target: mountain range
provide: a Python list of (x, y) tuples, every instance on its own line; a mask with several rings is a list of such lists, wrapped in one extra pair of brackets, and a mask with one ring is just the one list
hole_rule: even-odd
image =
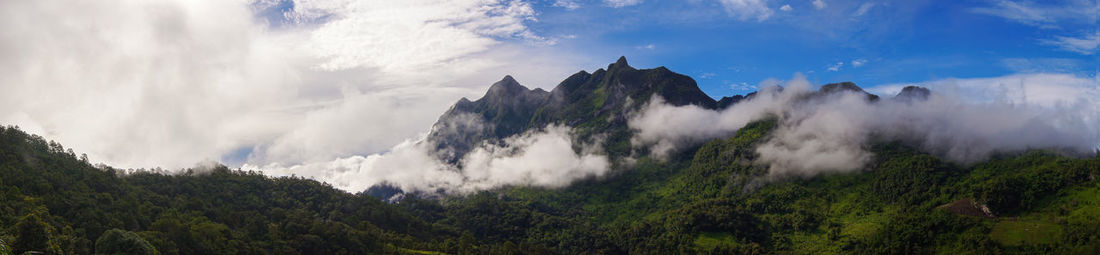
[[(670, 106), (720, 112), (771, 94), (766, 91), (714, 99), (701, 91), (693, 79), (665, 68), (635, 69), (623, 57), (601, 70), (573, 73), (550, 91), (526, 88), (509, 75), (493, 84), (479, 100), (461, 99), (441, 116), (423, 141), (439, 161), (461, 166), (465, 155), (485, 144), (505, 145), (511, 137), (555, 125), (573, 128), (574, 143), (596, 142), (612, 164), (611, 175), (579, 179), (561, 189), (511, 184), (465, 194), (418, 195), (385, 183), (352, 195), (317, 181), (296, 177), (275, 177), (219, 166), (190, 168), (178, 173), (125, 170), (93, 165), (61, 145), (13, 127), (0, 128), (0, 255), (39, 251), (52, 254), (666, 254), (692, 253), (725, 254), (1039, 253), (1100, 254), (1100, 156), (1071, 156), (1043, 148), (997, 154), (978, 163), (958, 163), (929, 152), (903, 139), (872, 138), (859, 146), (874, 155), (858, 170), (807, 176), (771, 176), (758, 150), (788, 123), (776, 116), (755, 119), (731, 133), (682, 148), (668, 158), (655, 158), (646, 147), (631, 142), (638, 131), (629, 124), (657, 96)], [(870, 103), (929, 101), (935, 94), (927, 88), (909, 86), (890, 98), (871, 94), (851, 82), (825, 84), (795, 100), (836, 100), (835, 95), (855, 95), (853, 100)]]
[(625, 57), (620, 57), (616, 62), (590, 73), (583, 71), (571, 75), (549, 92), (537, 88), (532, 90), (520, 84), (509, 75), (492, 85), (483, 97), (475, 101), (462, 98), (445, 112), (433, 126), (428, 142), (435, 144), (443, 160), (454, 163), (473, 147), (483, 142), (493, 142), (531, 130), (553, 124), (564, 125), (580, 129), (580, 139), (586, 139), (595, 134), (600, 133), (610, 135), (605, 145), (611, 155), (625, 155), (631, 132), (626, 127), (627, 118), (652, 96), (659, 96), (672, 105), (695, 105), (714, 110), (718, 106), (715, 101), (700, 90), (692, 78), (673, 72), (664, 67), (638, 70), (630, 66)]

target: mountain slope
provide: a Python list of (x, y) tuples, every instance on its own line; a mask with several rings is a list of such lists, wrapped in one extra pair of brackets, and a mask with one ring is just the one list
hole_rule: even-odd
[(430, 240), (448, 237), (448, 232), (441, 231), (399, 209), (364, 194), (349, 194), (316, 181), (297, 178), (269, 178), (258, 173), (232, 171), (222, 166), (187, 170), (185, 174), (171, 175), (153, 172), (132, 173), (107, 167), (94, 167), (60, 145), (9, 127), (0, 127), (0, 252), (9, 246), (17, 255), (27, 251), (41, 251), (50, 254), (90, 254), (121, 245), (101, 238), (110, 230), (123, 233), (139, 243), (148, 243), (162, 254), (258, 254), (277, 253), (334, 254), (347, 253), (362, 254), (410, 248), (425, 249), (445, 249), (429, 246)]

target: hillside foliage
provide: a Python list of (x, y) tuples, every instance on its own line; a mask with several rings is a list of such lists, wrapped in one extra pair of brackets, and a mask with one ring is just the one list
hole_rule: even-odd
[[(753, 148), (775, 128), (774, 119), (752, 123), (728, 138), (714, 140), (661, 161), (643, 157), (605, 177), (581, 181), (563, 189), (510, 187), (458, 197), (429, 199), (412, 196), (391, 205), (364, 193), (350, 194), (323, 183), (296, 177), (270, 177), (254, 172), (234, 171), (223, 166), (189, 169), (177, 175), (150, 170), (129, 171), (94, 165), (61, 145), (11, 127), (0, 128), (0, 254), (22, 254), (29, 251), (56, 254), (571, 254), (583, 253), (630, 254), (707, 253), (711, 254), (932, 253), (1057, 253), (1100, 254), (1100, 164), (1100, 157), (1074, 158), (1043, 150), (1003, 156), (971, 166), (956, 165), (894, 141), (878, 141), (869, 147), (877, 157), (862, 170), (807, 178), (768, 178), (767, 167), (756, 163)], [(971, 213), (984, 208), (989, 215)]]

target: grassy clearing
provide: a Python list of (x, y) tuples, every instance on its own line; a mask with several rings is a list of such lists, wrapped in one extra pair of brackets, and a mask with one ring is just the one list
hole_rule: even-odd
[(736, 244), (737, 240), (732, 234), (724, 232), (703, 232), (696, 237), (694, 241), (695, 247), (701, 250), (710, 250), (725, 245), (731, 245)]
[(1002, 220), (996, 224), (990, 234), (991, 238), (1001, 244), (1009, 246), (1031, 245), (1052, 244), (1061, 239), (1063, 229), (1060, 225), (1047, 219), (1029, 219), (1027, 220)]

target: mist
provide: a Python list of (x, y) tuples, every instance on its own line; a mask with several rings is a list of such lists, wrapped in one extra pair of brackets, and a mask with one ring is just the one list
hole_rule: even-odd
[[(718, 112), (693, 106), (672, 106), (655, 97), (642, 111), (630, 120), (630, 127), (638, 131), (635, 137), (635, 146), (647, 146), (658, 156), (712, 139), (728, 137), (750, 122), (767, 118), (777, 118), (777, 129), (756, 148), (757, 163), (768, 166), (770, 177), (811, 176), (826, 172), (846, 172), (860, 169), (875, 156), (866, 148), (873, 139), (902, 141), (923, 151), (960, 164), (969, 164), (985, 160), (998, 153), (1014, 153), (1030, 149), (1054, 149), (1069, 153), (1091, 154), (1100, 144), (1100, 112), (1091, 96), (1099, 89), (1094, 79), (1072, 77), (1054, 88), (1073, 87), (1090, 93), (1065, 94), (1059, 102), (1030, 103), (1013, 97), (969, 98), (957, 93), (958, 89), (936, 90), (942, 88), (976, 87), (948, 82), (936, 82), (927, 100), (894, 99), (892, 95), (885, 95), (880, 100), (870, 101), (863, 93), (849, 91), (815, 95), (804, 77), (797, 75), (779, 89), (770, 83), (755, 96)], [(1025, 76), (1014, 83), (1026, 88), (1030, 76)], [(1009, 87), (1000, 94), (1031, 93), (1012, 91)], [(1050, 90), (1040, 91), (1047, 98), (1053, 98)]]
[(571, 127), (552, 125), (506, 138), (499, 142), (484, 142), (461, 158), (459, 164), (449, 164), (442, 161), (425, 134), (416, 139), (407, 140), (384, 153), (342, 158), (326, 162), (318, 162), (288, 166), (273, 164), (261, 166), (245, 164), (244, 170), (259, 170), (269, 175), (284, 176), (294, 175), (312, 178), (329, 183), (338, 188), (354, 192), (362, 191), (374, 185), (385, 184), (395, 186), (407, 192), (421, 192), (429, 195), (440, 194), (462, 195), (477, 191), (509, 186), (532, 186), (548, 188), (564, 187), (579, 179), (603, 176), (608, 172), (611, 163), (598, 143), (576, 143)]
[(694, 105), (674, 106), (667, 104), (661, 97), (654, 97), (636, 114), (628, 120), (628, 126), (637, 131), (631, 142), (636, 146), (648, 146), (653, 157), (663, 159), (676, 150), (716, 138), (732, 136), (737, 130), (753, 121), (778, 114), (788, 105), (799, 96), (808, 93), (811, 86), (802, 75), (798, 75), (793, 80), (786, 83), (786, 88), (781, 87), (776, 79), (762, 82), (760, 91), (750, 100), (745, 100), (731, 107), (721, 111), (710, 110)]

